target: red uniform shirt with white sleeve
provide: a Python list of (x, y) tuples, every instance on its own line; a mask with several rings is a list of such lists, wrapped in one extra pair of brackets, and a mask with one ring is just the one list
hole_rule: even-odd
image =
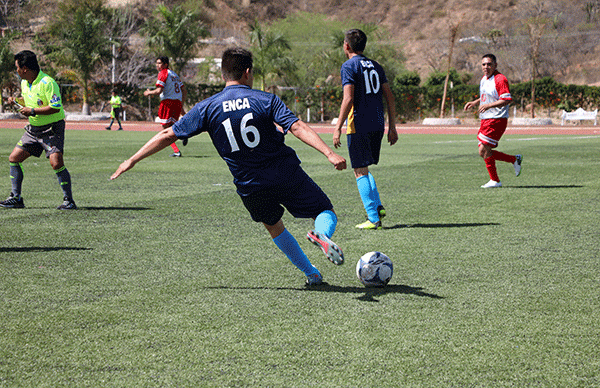
[[(484, 75), (480, 83), (480, 105), (492, 103), (501, 100), (511, 101), (512, 99), (509, 88), (509, 84), (507, 78), (496, 70), (489, 78)], [(491, 108), (479, 114), (479, 119), (488, 119), (507, 118), (509, 117), (508, 104), (504, 106)]]
[(158, 73), (158, 78), (156, 84), (157, 87), (161, 87), (164, 89), (160, 95), (161, 101), (170, 99), (171, 100), (182, 100), (182, 83), (180, 79), (176, 73), (170, 69), (163, 69)]

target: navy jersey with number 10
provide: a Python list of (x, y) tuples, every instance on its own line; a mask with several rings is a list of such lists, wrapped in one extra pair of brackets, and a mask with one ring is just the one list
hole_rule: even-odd
[[(217, 151), (227, 164), (233, 176), (238, 194), (244, 196), (284, 181), (296, 171), (300, 163), (295, 151), (284, 143), (284, 135), (298, 119), (277, 96), (241, 85), (235, 85), (227, 87), (221, 92), (196, 104), (184, 117), (173, 125), (173, 131), (178, 138), (185, 139), (203, 132), (208, 132)], [(283, 133), (277, 129), (275, 122), (283, 129)]]
[(384, 131), (384, 113), (382, 85), (388, 82), (383, 68), (377, 62), (362, 55), (355, 55), (344, 63), (341, 68), (341, 78), (343, 87), (349, 84), (354, 85), (353, 106), (348, 118), (347, 134), (362, 132)]

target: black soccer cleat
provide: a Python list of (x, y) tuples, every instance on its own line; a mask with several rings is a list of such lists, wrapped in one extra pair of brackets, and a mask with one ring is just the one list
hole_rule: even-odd
[(0, 206), (6, 208), (23, 208), (25, 207), (23, 199), (21, 196), (17, 197), (12, 193), (11, 193), (7, 199), (3, 201), (0, 201)]

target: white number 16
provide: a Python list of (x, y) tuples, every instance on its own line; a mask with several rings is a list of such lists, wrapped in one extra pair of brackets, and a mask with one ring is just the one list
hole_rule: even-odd
[[(242, 119), (240, 125), (240, 132), (244, 143), (247, 147), (251, 148), (255, 148), (259, 144), (260, 140), (260, 135), (257, 128), (251, 125), (247, 125), (248, 121), (253, 119), (252, 113), (247, 113)], [(228, 117), (222, 124), (225, 129), (231, 147), (232, 153), (240, 150), (239, 146), (235, 138), (233, 130), (230, 119)], [(254, 140), (251, 141), (249, 137), (249, 133), (253, 133)]]

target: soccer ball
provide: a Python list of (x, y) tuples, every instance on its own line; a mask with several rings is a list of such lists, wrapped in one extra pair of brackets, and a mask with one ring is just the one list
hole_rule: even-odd
[(359, 280), (367, 287), (382, 287), (388, 284), (392, 277), (393, 273), (393, 264), (389, 257), (382, 253), (374, 251), (365, 254), (358, 260), (356, 268), (356, 273)]

